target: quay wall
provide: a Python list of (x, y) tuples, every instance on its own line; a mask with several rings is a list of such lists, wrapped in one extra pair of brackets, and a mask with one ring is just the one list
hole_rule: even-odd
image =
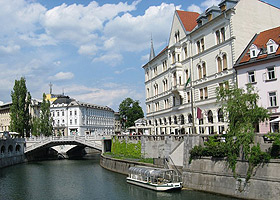
[(210, 158), (203, 158), (199, 159), (195, 159), (183, 169), (183, 173), (182, 178), (184, 187), (197, 190), (226, 195), (232, 196), (244, 199), (262, 199), (279, 200), (280, 196), (280, 160), (271, 160), (271, 162), (262, 166), (257, 167), (254, 171), (251, 177), (247, 183), (246, 180), (246, 174), (248, 166), (247, 162), (238, 161), (237, 165), (236, 170), (237, 177), (235, 177), (231, 170), (227, 167), (227, 162), (223, 160), (214, 160)]
[[(192, 148), (197, 145), (203, 145), (204, 138), (202, 136), (194, 135), (187, 135), (184, 140), (184, 160), (182, 178), (184, 187), (192, 189), (231, 196), (244, 199), (251, 199), (276, 200), (280, 199), (280, 159), (273, 159), (268, 163), (255, 168), (248, 182), (246, 182), (246, 175), (248, 166), (248, 162), (239, 160), (236, 166), (236, 177), (229, 168), (226, 161), (223, 159), (217, 159), (209, 157), (206, 157), (198, 159), (194, 159), (189, 163), (190, 154), (189, 153)], [(255, 140), (259, 143), (262, 149), (267, 149), (271, 144), (264, 141), (263, 136), (256, 136)]]
[(112, 171), (126, 175), (128, 175), (128, 170), (130, 167), (139, 166), (156, 167), (161, 167), (158, 165), (154, 165), (152, 164), (139, 162), (133, 161), (124, 160), (112, 158), (107, 156), (101, 155), (100, 158), (100, 165), (104, 168), (108, 170)]
[(0, 139), (0, 168), (1, 168), (17, 164), (22, 163), (23, 163), (25, 159), (24, 152), (24, 139), (19, 138), (13, 139), (10, 138), (6, 139)]

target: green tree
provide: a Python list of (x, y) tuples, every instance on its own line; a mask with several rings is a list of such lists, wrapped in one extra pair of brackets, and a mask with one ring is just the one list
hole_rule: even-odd
[(40, 118), (38, 117), (33, 117), (31, 123), (31, 131), (32, 135), (37, 136), (41, 135), (40, 134)]
[(30, 132), (31, 126), (30, 122), (31, 120), (29, 109), (29, 107), (31, 103), (31, 96), (29, 92), (27, 90), (25, 77), (24, 79), (22, 76), (20, 80), (15, 80), (15, 84), (14, 85), (12, 93), (11, 91), (12, 104), (10, 108), (10, 118), (11, 116), (10, 129), (12, 131), (17, 132), (21, 135), (23, 138), (25, 133), (28, 138), (30, 136)]
[(144, 117), (144, 114), (142, 109), (138, 100), (134, 101), (134, 100), (130, 98), (125, 98), (127, 99), (123, 100), (119, 106), (119, 110), (122, 127), (125, 128), (132, 126), (133, 126), (135, 121), (140, 118)]
[(46, 96), (44, 92), (43, 96), (43, 100), (41, 105), (40, 122), (40, 133), (46, 136), (48, 136), (52, 135), (52, 128), (53, 130), (52, 124), (52, 120), (50, 110), (50, 102), (47, 100), (46, 102)]
[[(256, 127), (258, 126), (259, 122), (266, 120), (269, 117), (268, 112), (265, 108), (259, 107), (257, 103), (259, 99), (259, 97), (257, 93), (251, 85), (248, 85), (246, 90), (234, 86), (231, 88), (218, 88), (217, 92), (218, 96), (217, 100), (221, 103), (223, 110), (227, 117), (228, 127), (226, 137), (226, 142), (227, 160), (234, 173), (237, 160), (241, 152), (243, 158), (250, 161), (250, 156), (253, 155), (252, 150), (252, 146), (254, 139)], [(255, 155), (256, 149), (254, 146), (254, 157)]]

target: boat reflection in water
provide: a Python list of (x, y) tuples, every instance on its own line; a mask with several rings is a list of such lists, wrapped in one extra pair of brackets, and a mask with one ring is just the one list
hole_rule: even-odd
[(146, 167), (130, 167), (129, 170), (129, 175), (127, 178), (127, 182), (135, 185), (150, 189), (157, 191), (164, 191), (176, 189), (180, 189), (182, 188), (182, 184), (180, 176), (179, 176), (175, 170)]

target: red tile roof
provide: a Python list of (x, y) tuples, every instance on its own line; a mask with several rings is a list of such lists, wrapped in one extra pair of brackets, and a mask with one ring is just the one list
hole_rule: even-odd
[[(264, 31), (257, 35), (257, 36), (253, 42), (248, 45), (250, 45), (249, 47), (253, 44), (257, 46), (259, 49), (262, 48), (267, 48), (267, 42), (271, 39), (277, 43), (279, 45), (280, 43), (280, 26), (278, 27)], [(248, 47), (246, 48), (248, 49), (247, 51), (243, 56), (240, 61), (240, 63), (244, 63), (250, 61), (250, 56), (249, 51), (250, 51)], [(263, 54), (261, 55), (260, 55), (256, 58), (257, 60), (262, 59), (267, 57), (267, 54)], [(279, 55), (280, 53), (280, 49), (279, 46), (276, 52), (275, 55)]]
[(197, 21), (196, 20), (200, 14), (195, 12), (184, 11), (176, 10), (176, 12), (177, 12), (180, 19), (184, 26), (185, 30), (189, 32), (193, 30), (197, 25)]

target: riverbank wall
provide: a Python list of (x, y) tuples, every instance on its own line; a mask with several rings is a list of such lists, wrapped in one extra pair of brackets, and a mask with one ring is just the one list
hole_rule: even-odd
[(23, 163), (25, 159), (24, 152), (24, 139), (18, 138), (14, 139), (8, 138), (6, 139), (0, 139), (0, 168), (11, 166), (16, 164)]
[(194, 160), (183, 169), (183, 173), (182, 178), (184, 187), (192, 189), (197, 190), (220, 194), (227, 195), (244, 199), (262, 199), (279, 200), (280, 196), (280, 160), (278, 159), (271, 160), (268, 164), (261, 165), (254, 169), (253, 173), (251, 177), (247, 183), (246, 180), (246, 174), (248, 167), (248, 163), (243, 161), (238, 161), (236, 169), (236, 177), (228, 167), (226, 161), (222, 159), (218, 160), (213, 160), (213, 158), (207, 157), (203, 158)]
[(128, 175), (128, 170), (130, 167), (139, 166), (156, 167), (163, 167), (159, 165), (157, 165), (146, 163), (133, 161), (125, 160), (118, 159), (109, 157), (102, 154), (100, 157), (100, 165), (104, 168), (108, 170), (126, 175)]

